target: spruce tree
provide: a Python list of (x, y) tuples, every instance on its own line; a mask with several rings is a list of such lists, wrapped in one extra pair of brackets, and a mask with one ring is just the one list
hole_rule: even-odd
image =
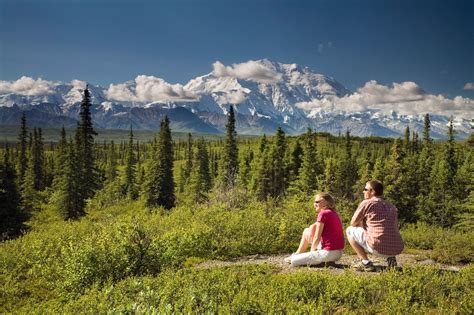
[(76, 146), (75, 154), (77, 155), (78, 169), (79, 187), (78, 187), (80, 196), (85, 200), (93, 196), (94, 192), (98, 187), (98, 173), (95, 165), (94, 146), (94, 136), (97, 135), (93, 128), (91, 113), (91, 102), (89, 90), (87, 86), (84, 92), (83, 99), (81, 103), (79, 116), (81, 117), (77, 127), (75, 136)]
[(1, 203), (0, 212), (0, 241), (13, 237), (19, 234), (24, 227), (23, 223), (27, 220), (27, 213), (21, 208), (20, 197), (16, 182), (16, 172), (10, 160), (9, 148), (7, 146), (4, 151), (3, 161), (0, 165), (0, 205)]
[(324, 179), (323, 182), (322, 189), (325, 191), (335, 193), (337, 190), (337, 166), (338, 164), (335, 158), (331, 157), (328, 157), (325, 161)]
[(44, 163), (45, 165), (44, 156), (44, 145), (42, 137), (42, 132), (41, 128), (38, 129), (34, 128), (32, 145), (31, 152), (33, 161), (32, 162), (33, 166), (34, 182), (34, 186), (35, 190), (39, 191), (44, 189), (44, 176), (45, 178), (44, 169)]
[(416, 173), (418, 186), (417, 206), (417, 215), (422, 218), (432, 217), (430, 213), (434, 211), (433, 208), (428, 199), (433, 183), (431, 181), (433, 166), (435, 163), (433, 153), (433, 144), (430, 135), (430, 126), (431, 126), (429, 114), (426, 114), (424, 120), (424, 126), (421, 153), (419, 154)]
[(298, 178), (300, 174), (300, 169), (302, 165), (304, 152), (299, 140), (300, 139), (297, 139), (295, 145), (291, 154), (292, 161), (291, 162), (291, 178), (294, 179)]
[(404, 146), (405, 152), (408, 154), (412, 152), (412, 145), (410, 139), (410, 130), (409, 125), (407, 125), (405, 131), (403, 144)]
[(66, 137), (66, 132), (64, 127), (63, 125), (60, 134), (60, 139), (58, 143), (55, 162), (55, 177), (62, 172), (63, 166), (65, 165), (68, 152), (68, 145)]
[(111, 182), (115, 180), (117, 176), (117, 155), (115, 147), (114, 141), (112, 140), (108, 149), (108, 161), (105, 172), (105, 175), (107, 182)]
[(207, 148), (204, 140), (200, 140), (197, 145), (197, 153), (193, 165), (194, 165), (191, 176), (190, 183), (190, 191), (194, 201), (197, 202), (204, 202), (207, 198), (207, 194), (210, 190), (212, 186), (212, 180), (210, 172), (209, 163), (209, 158)]
[(132, 127), (130, 129), (128, 148), (127, 146), (126, 166), (125, 173), (125, 183), (124, 187), (127, 195), (130, 199), (135, 200), (138, 196), (138, 192), (136, 186), (136, 163), (137, 163), (135, 154), (134, 149), (134, 143)]
[(34, 208), (36, 204), (37, 193), (35, 185), (35, 179), (36, 181), (34, 166), (34, 156), (32, 150), (30, 149), (27, 154), (28, 160), (26, 169), (23, 180), (21, 184), (21, 195), (22, 205), (25, 210), (31, 212)]
[(456, 159), (455, 141), (454, 136), (455, 136), (455, 132), (453, 124), (453, 117), (451, 117), (449, 121), (448, 129), (447, 136), (448, 134), (448, 139), (446, 143), (445, 150), (445, 155), (444, 157), (447, 169), (446, 179), (445, 181), (446, 189), (446, 193), (450, 195), (453, 199), (457, 197), (458, 187), (456, 187), (456, 183), (455, 179), (458, 167)]
[(353, 187), (357, 180), (357, 171), (356, 164), (352, 156), (352, 142), (349, 130), (347, 130), (346, 133), (344, 150), (342, 156), (338, 161), (336, 169), (336, 182), (335, 184), (336, 192), (346, 198), (350, 199), (354, 199)]
[(229, 109), (228, 121), (226, 125), (226, 139), (224, 148), (223, 152), (221, 168), (221, 183), (224, 189), (230, 188), (234, 186), (238, 171), (238, 158), (237, 135), (235, 123), (235, 118), (233, 106), (231, 105)]
[(244, 157), (241, 162), (241, 166), (239, 168), (239, 181), (241, 186), (245, 188), (246, 188), (249, 183), (249, 178), (250, 178), (253, 159), (253, 152), (250, 148), (246, 153)]
[(251, 168), (252, 172), (251, 176), (251, 180), (249, 184), (250, 189), (254, 192), (257, 198), (262, 201), (266, 200), (268, 195), (270, 194), (270, 169), (269, 152), (268, 143), (265, 134), (261, 137), (258, 151), (256, 157), (253, 159)]
[(188, 132), (188, 137), (186, 149), (186, 160), (185, 165), (182, 169), (180, 180), (179, 191), (182, 192), (184, 191), (184, 188), (188, 182), (192, 171), (193, 165), (193, 143), (192, 134)]
[(18, 148), (19, 152), (18, 167), (18, 181), (19, 185), (21, 185), (26, 169), (28, 160), (27, 156), (28, 138), (28, 133), (26, 121), (26, 116), (24, 112), (22, 114), (20, 132), (18, 136)]
[(65, 162), (61, 172), (55, 182), (55, 195), (54, 202), (58, 211), (65, 220), (78, 219), (86, 214), (84, 209), (85, 207), (85, 201), (80, 190), (80, 179), (77, 175), (79, 171), (80, 164), (78, 160), (78, 157), (75, 151), (75, 147), (74, 142), (70, 141), (64, 158)]
[(312, 131), (309, 127), (304, 138), (304, 151), (303, 160), (299, 176), (299, 187), (301, 191), (307, 194), (313, 194), (317, 186), (318, 169), (316, 153), (316, 148)]
[(151, 163), (147, 178), (145, 196), (146, 204), (149, 206), (162, 206), (166, 209), (171, 209), (175, 204), (174, 184), (173, 173), (173, 153), (171, 133), (169, 125), (169, 120), (166, 115), (165, 118), (161, 121), (159, 135), (153, 146), (153, 154), (154, 158)]
[(271, 162), (271, 195), (275, 198), (281, 196), (285, 193), (288, 183), (288, 172), (286, 160), (286, 154), (287, 146), (286, 141), (285, 134), (280, 125), (273, 140), (272, 150), (270, 154)]

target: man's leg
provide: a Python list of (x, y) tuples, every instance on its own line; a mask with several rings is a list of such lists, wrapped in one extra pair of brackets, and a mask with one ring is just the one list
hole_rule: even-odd
[(352, 232), (351, 234), (350, 229), (353, 227), (348, 227), (346, 230), (347, 237), (349, 242), (351, 246), (354, 250), (359, 258), (363, 260), (369, 260), (366, 252), (364, 248), (352, 237)]

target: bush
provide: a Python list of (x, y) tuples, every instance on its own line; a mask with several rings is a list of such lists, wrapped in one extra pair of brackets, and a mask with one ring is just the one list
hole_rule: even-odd
[(407, 225), (404, 229), (401, 230), (402, 237), (406, 246), (412, 248), (428, 250), (429, 249), (433, 249), (438, 239), (446, 239), (452, 236), (452, 232), (439, 227), (432, 226), (422, 222), (417, 222), (419, 223)]
[(451, 264), (466, 263), (472, 263), (474, 260), (474, 231), (463, 233), (454, 233), (448, 238), (442, 238), (437, 240), (434, 246), (434, 248), (431, 254), (431, 258), (441, 263)]
[(81, 312), (96, 313), (116, 312), (122, 313), (324, 313), (473, 313), (472, 282), (474, 269), (469, 267), (458, 273), (440, 273), (437, 269), (428, 267), (406, 268), (401, 272), (389, 272), (363, 276), (349, 272), (337, 276), (325, 271), (318, 272), (302, 270), (295, 274), (279, 274), (277, 267), (261, 266), (242, 266), (227, 268), (217, 268), (205, 270), (192, 268), (175, 271), (166, 271), (155, 277), (136, 277), (128, 278), (114, 285), (101, 288), (93, 287), (80, 297), (60, 303), (56, 301), (45, 301), (35, 306), (27, 305), (18, 312), (71, 313)]

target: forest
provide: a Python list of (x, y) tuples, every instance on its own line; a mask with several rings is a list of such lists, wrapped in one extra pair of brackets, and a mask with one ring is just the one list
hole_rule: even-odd
[[(403, 138), (353, 137), (350, 132), (337, 136), (309, 129), (300, 136), (287, 136), (280, 127), (274, 135), (244, 138), (237, 135), (234, 111), (230, 105), (225, 136), (220, 138), (195, 135), (174, 139), (168, 117), (163, 118), (159, 130), (152, 141), (137, 141), (131, 126), (128, 141), (94, 141), (97, 135), (92, 122), (90, 96), (86, 88), (81, 106), (80, 120), (74, 133), (58, 129), (59, 141), (45, 144), (41, 129), (30, 125), (23, 115), (16, 143), (7, 143), (1, 148), (0, 183), (1, 222), (0, 227), (1, 284), (0, 313), (82, 312), (241, 313), (297, 312), (308, 313), (353, 312), (357, 313), (396, 312), (472, 313), (474, 309), (474, 191), (474, 137), (457, 142), (453, 121), (446, 127), (447, 141), (434, 141), (430, 136), (430, 116), (426, 113), (423, 133), (419, 134), (407, 127)], [(461, 266), (459, 271), (445, 272), (435, 266), (407, 266), (401, 270), (378, 273), (370, 277), (349, 271), (337, 275), (325, 270), (315, 273), (303, 268), (297, 273), (286, 274), (274, 267), (265, 265), (222, 267), (205, 270), (196, 267), (199, 263), (214, 259), (225, 260), (256, 254), (274, 255), (291, 253), (298, 245), (302, 230), (315, 220), (312, 198), (316, 192), (327, 191), (336, 196), (337, 210), (346, 228), (363, 195), (364, 184), (371, 179), (378, 179), (385, 185), (384, 197), (397, 207), (405, 251), (431, 259), (436, 263)], [(344, 253), (354, 254), (347, 244)]]

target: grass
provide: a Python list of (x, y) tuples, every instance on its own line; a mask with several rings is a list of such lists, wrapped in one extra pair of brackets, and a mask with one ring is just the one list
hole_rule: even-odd
[[(30, 221), (31, 231), (21, 238), (0, 244), (0, 313), (59, 313), (150, 312), (179, 313), (183, 312), (256, 313), (351, 313), (468, 313), (472, 312), (474, 267), (470, 264), (458, 272), (441, 272), (434, 267), (404, 268), (402, 272), (386, 272), (365, 277), (348, 271), (341, 275), (324, 272), (306, 272), (304, 268), (295, 273), (281, 275), (278, 267), (258, 266), (215, 268), (208, 270), (194, 269), (194, 265), (210, 259), (226, 259), (254, 254), (289, 253), (297, 247), (302, 229), (313, 219), (307, 209), (307, 199), (289, 198), (278, 204), (257, 202), (245, 195), (236, 194), (232, 199), (217, 199), (201, 205), (182, 204), (169, 213), (159, 208), (147, 209), (141, 201), (131, 202), (124, 201), (101, 208), (89, 208), (87, 216), (76, 222), (64, 222), (58, 219), (52, 207), (46, 204)], [(472, 252), (473, 234), (433, 228), (419, 223), (401, 231), (409, 249), (423, 252), (440, 263), (471, 263), (474, 256)], [(445, 245), (448, 240), (451, 247)]]

